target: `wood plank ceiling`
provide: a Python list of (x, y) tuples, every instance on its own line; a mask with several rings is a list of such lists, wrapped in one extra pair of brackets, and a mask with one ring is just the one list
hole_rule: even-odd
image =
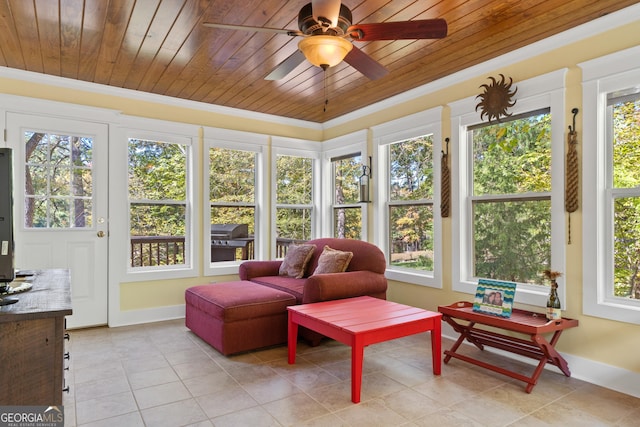
[[(322, 70), (305, 62), (282, 80), (268, 81), (263, 79), (273, 68), (297, 49), (298, 38), (280, 34), (207, 28), (202, 22), (213, 22), (292, 29), (297, 30), (298, 11), (311, 0), (286, 1), (269, 0), (0, 0), (0, 65), (7, 67), (225, 106), (321, 123), (545, 38), (636, 3), (628, 0), (343, 0), (353, 13), (353, 23), (363, 23), (438, 18), (447, 19), (449, 31), (446, 39), (355, 42), (358, 47), (389, 69), (390, 74), (372, 82), (345, 63), (329, 69), (324, 77)], [(330, 100), (324, 112), (325, 96)]]

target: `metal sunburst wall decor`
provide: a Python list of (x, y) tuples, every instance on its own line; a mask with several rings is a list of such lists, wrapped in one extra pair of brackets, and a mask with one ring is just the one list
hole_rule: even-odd
[(510, 77), (508, 84), (503, 74), (498, 74), (501, 78), (499, 82), (495, 77), (489, 77), (492, 83), (480, 85), (480, 88), (484, 88), (484, 92), (476, 97), (481, 99), (477, 105), (475, 110), (481, 109), (481, 114), (480, 118), (484, 120), (485, 115), (490, 122), (495, 119), (499, 122), (501, 116), (507, 117), (513, 115), (506, 110), (515, 105), (516, 101), (511, 99), (517, 93), (517, 88), (511, 91), (513, 81)]

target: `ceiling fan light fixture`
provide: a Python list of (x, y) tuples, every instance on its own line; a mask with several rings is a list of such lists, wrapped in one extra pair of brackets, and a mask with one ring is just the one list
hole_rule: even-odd
[(351, 42), (341, 37), (333, 36), (316, 35), (304, 38), (299, 42), (298, 46), (308, 61), (312, 64), (319, 67), (326, 68), (322, 66), (332, 67), (339, 64), (351, 50), (353, 46)]

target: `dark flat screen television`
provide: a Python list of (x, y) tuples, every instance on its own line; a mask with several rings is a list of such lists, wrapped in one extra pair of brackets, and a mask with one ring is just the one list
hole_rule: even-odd
[(13, 217), (13, 190), (12, 167), (12, 150), (8, 148), (0, 148), (0, 287), (14, 280), (15, 271), (14, 264), (14, 240)]

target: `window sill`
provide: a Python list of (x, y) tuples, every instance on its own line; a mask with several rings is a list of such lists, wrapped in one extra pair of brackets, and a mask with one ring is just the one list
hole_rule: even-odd
[(422, 286), (426, 286), (441, 289), (442, 287), (442, 283), (434, 277), (433, 272), (430, 272), (404, 269), (400, 269), (393, 267), (395, 268), (387, 268), (385, 275), (387, 279), (396, 281), (409, 283)]

